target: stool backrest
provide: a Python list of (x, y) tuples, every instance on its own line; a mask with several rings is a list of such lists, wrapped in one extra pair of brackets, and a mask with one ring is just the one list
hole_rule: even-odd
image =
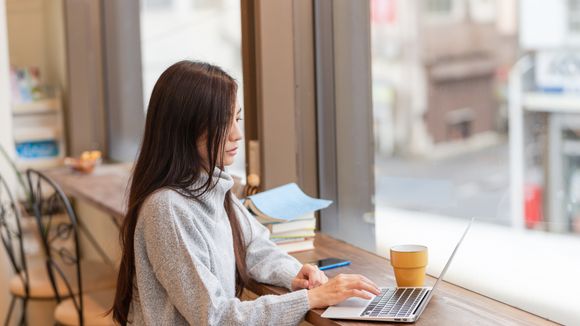
[(0, 237), (7, 254), (9, 260), (15, 274), (20, 277), (24, 286), (25, 293), (28, 298), (29, 295), (29, 277), (26, 263), (26, 259), (23, 242), (23, 235), (21, 225), (21, 220), (20, 209), (5, 179), (0, 174)]
[(48, 275), (58, 303), (64, 298), (71, 296), (82, 323), (83, 319), (82, 278), (79, 244), (79, 229), (77, 216), (67, 196), (56, 182), (40, 171), (30, 169), (26, 172), (32, 199), (32, 206), (41, 237), (43, 248), (45, 252)]

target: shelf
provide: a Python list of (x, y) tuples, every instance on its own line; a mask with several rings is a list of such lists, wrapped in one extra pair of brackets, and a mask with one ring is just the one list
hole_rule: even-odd
[(45, 169), (59, 166), (63, 165), (64, 161), (62, 157), (52, 157), (48, 158), (24, 159), (18, 158), (14, 161), (19, 170), (25, 170), (29, 168), (38, 169)]
[(16, 143), (20, 142), (24, 142), (42, 140), (55, 140), (60, 141), (61, 134), (62, 134), (59, 128), (41, 127), (32, 128), (15, 128), (14, 133), (14, 140)]
[(24, 115), (46, 113), (58, 113), (60, 110), (60, 100), (55, 97), (31, 102), (14, 104), (12, 108), (14, 115)]
[(580, 113), (580, 94), (576, 94), (572, 95), (568, 94), (544, 93), (540, 92), (528, 92), (523, 95), (522, 100), (524, 108), (529, 111), (546, 112), (576, 113)]

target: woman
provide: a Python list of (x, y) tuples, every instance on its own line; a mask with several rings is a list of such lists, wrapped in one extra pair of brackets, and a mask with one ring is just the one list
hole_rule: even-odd
[[(240, 110), (236, 103), (237, 86), (234, 80), (218, 67), (199, 62), (181, 61), (168, 68), (160, 77), (153, 90), (148, 110), (142, 147), (132, 175), (128, 209), (121, 232), (123, 251), (113, 311), (113, 318), (121, 324), (152, 325), (208, 325), (298, 324), (308, 309), (332, 305), (352, 296), (370, 298), (369, 292), (378, 294), (378, 287), (360, 275), (342, 275), (329, 281), (322, 271), (311, 265), (303, 265), (276, 247), (268, 238), (268, 231), (254, 219), (230, 191), (234, 180), (224, 172), (224, 167), (232, 164), (242, 137), (239, 127)], [(270, 295), (243, 302), (238, 299), (249, 279), (285, 287), (294, 292), (278, 296)]]

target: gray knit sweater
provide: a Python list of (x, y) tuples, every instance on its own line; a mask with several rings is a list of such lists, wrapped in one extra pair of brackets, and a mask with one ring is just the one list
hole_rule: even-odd
[[(136, 325), (297, 325), (309, 309), (307, 290), (301, 290), (278, 296), (266, 295), (252, 301), (241, 301), (235, 297), (235, 262), (230, 224), (223, 205), (226, 192), (233, 186), (233, 180), (229, 175), (216, 169), (213, 174), (217, 185), (198, 201), (186, 197), (173, 190), (162, 189), (150, 195), (142, 206), (136, 227), (134, 243), (136, 272), (129, 320)], [(238, 199), (234, 198), (236, 212), (241, 225), (247, 247), (246, 262), (250, 276), (256, 281), (290, 288), (291, 282), (302, 266), (299, 262), (279, 249), (270, 241), (267, 229), (256, 221), (242, 205)], [(206, 174), (196, 184), (201, 184), (207, 180)]]

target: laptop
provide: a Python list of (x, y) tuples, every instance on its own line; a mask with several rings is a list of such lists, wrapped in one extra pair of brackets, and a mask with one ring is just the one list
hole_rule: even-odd
[(469, 230), (472, 224), (474, 219), (472, 218), (452, 253), (439, 277), (433, 287), (385, 287), (380, 289), (381, 293), (372, 299), (368, 300), (357, 298), (350, 298), (337, 305), (329, 307), (322, 315), (322, 317), (334, 319), (341, 319), (394, 322), (412, 323), (418, 320), (444, 276), (465, 236)]

